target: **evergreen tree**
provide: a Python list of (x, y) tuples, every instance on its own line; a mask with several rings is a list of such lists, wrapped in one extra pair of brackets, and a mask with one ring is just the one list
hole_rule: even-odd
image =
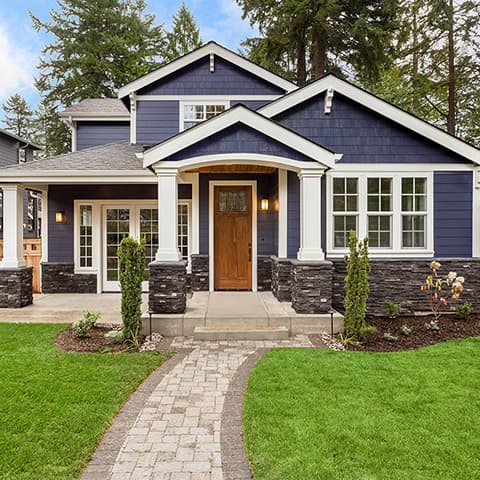
[(2, 106), (5, 114), (5, 116), (3, 120), (6, 126), (6, 129), (19, 136), (27, 140), (33, 141), (32, 137), (35, 129), (34, 120), (34, 113), (33, 111), (25, 99), (19, 94), (11, 95)]
[(165, 56), (166, 60), (171, 61), (183, 55), (184, 55), (201, 46), (202, 42), (199, 29), (198, 29), (193, 15), (184, 3), (182, 4), (177, 12), (173, 17), (172, 26), (172, 31), (166, 34), (168, 43)]
[(58, 107), (44, 96), (39, 105), (36, 114), (36, 124), (37, 132), (35, 138), (35, 142), (44, 146), (44, 151), (40, 153), (46, 157), (69, 152), (71, 143), (71, 134), (70, 130), (60, 118), (58, 114)]

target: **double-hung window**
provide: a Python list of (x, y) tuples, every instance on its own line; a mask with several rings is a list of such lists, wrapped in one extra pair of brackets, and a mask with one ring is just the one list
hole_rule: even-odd
[(372, 248), (391, 248), (392, 244), (392, 224), (393, 202), (393, 185), (392, 178), (367, 178), (367, 222), (369, 245)]
[(426, 228), (427, 206), (427, 182), (426, 178), (402, 178), (402, 199), (401, 203), (402, 217), (402, 248), (425, 248), (426, 244)]
[(348, 246), (350, 231), (357, 231), (358, 219), (358, 178), (333, 178), (333, 201), (334, 223), (334, 247), (344, 247)]
[(187, 102), (181, 103), (181, 122), (180, 129), (185, 130), (194, 126), (219, 114), (224, 112), (229, 106), (228, 101), (213, 101), (211, 102)]

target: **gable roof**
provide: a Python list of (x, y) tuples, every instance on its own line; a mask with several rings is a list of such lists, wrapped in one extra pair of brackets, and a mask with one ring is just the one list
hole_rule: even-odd
[(327, 167), (333, 167), (339, 156), (333, 152), (311, 141), (273, 121), (242, 105), (239, 104), (223, 113), (180, 133), (149, 149), (144, 152), (144, 167), (149, 167), (158, 162), (167, 158), (172, 155), (232, 126), (238, 124), (242, 124), (261, 133), (277, 142), (295, 150)]
[(132, 92), (137, 91), (146, 86), (163, 78), (212, 53), (230, 62), (254, 75), (283, 89), (288, 92), (290, 92), (298, 88), (296, 85), (271, 72), (228, 49), (212, 41), (210, 41), (197, 49), (157, 69), (122, 87), (118, 91), (118, 97), (123, 98), (127, 96)]
[(59, 113), (59, 117), (73, 117), (77, 118), (86, 117), (119, 117), (119, 119), (129, 119), (130, 113), (122, 101), (116, 98), (87, 98), (65, 109)]
[(9, 137), (14, 140), (20, 142), (18, 143), (24, 144), (22, 148), (31, 147), (35, 150), (43, 150), (43, 147), (40, 146), (27, 140), (12, 133), (7, 130), (3, 129), (0, 128), (0, 134), (2, 134), (5, 136)]
[[(267, 117), (272, 118), (285, 111), (330, 89), (341, 94), (371, 110), (436, 143), (475, 163), (480, 165), (480, 150), (475, 147), (431, 124), (380, 98), (353, 84), (330, 73), (317, 80), (274, 101), (259, 109), (258, 112)], [(336, 102), (333, 98), (333, 110)]]

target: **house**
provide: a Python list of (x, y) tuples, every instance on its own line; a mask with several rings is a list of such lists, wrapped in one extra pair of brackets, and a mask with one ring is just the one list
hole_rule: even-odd
[(118, 89), (118, 99), (85, 99), (61, 113), (73, 133), (73, 153), (0, 169), (5, 205), (5, 256), (0, 266), (0, 303), (3, 307), (29, 304), (29, 271), (23, 265), (21, 234), (21, 190), (24, 185), (33, 186), (43, 194), (45, 222), (42, 270), (42, 292), (110, 292), (119, 290), (117, 248), (125, 235), (145, 239), (149, 264), (148, 287), (151, 310), (160, 313), (185, 312), (187, 281), (193, 291), (236, 290), (271, 290), (280, 301), (289, 301), (298, 313), (327, 312), (331, 306), (341, 306), (345, 256), (350, 230), (369, 238), (372, 267), (369, 307), (378, 312), (388, 297), (412, 310), (420, 305), (418, 288), (433, 257), (465, 275), (467, 288), (464, 298), (479, 303), (474, 291), (479, 285), (480, 225), (478, 180), (479, 150), (331, 73), (301, 88), (211, 41), (200, 48)]

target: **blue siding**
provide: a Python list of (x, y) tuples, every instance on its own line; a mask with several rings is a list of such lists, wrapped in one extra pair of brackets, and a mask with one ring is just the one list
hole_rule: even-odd
[(168, 160), (178, 160), (205, 155), (218, 154), (241, 153), (252, 153), (272, 155), (284, 157), (296, 160), (311, 161), (313, 160), (291, 148), (286, 146), (275, 140), (245, 125), (238, 124), (230, 127), (183, 150), (172, 155)]
[(288, 199), (287, 220), (287, 254), (288, 258), (297, 258), (297, 253), (300, 246), (300, 184), (299, 179), (296, 173), (288, 170), (287, 186), (288, 190), (287, 199)]
[(236, 100), (230, 102), (230, 106), (233, 107), (236, 105), (241, 104), (252, 110), (257, 110), (262, 107), (271, 102), (273, 100)]
[(178, 133), (179, 131), (179, 101), (138, 101), (137, 106), (137, 144), (154, 145)]
[(434, 242), (435, 256), (442, 257), (468, 258), (472, 256), (472, 223), (473, 181), (472, 172), (436, 172), (434, 176)]
[[(50, 185), (48, 196), (48, 240), (49, 262), (74, 262), (74, 200), (113, 199), (157, 199), (157, 185), (60, 185)], [(179, 184), (178, 196), (182, 199), (191, 199), (191, 184)], [(68, 221), (64, 224), (55, 223), (55, 212), (64, 210)]]
[(242, 94), (249, 95), (253, 94), (257, 95), (264, 94), (268, 95), (283, 94), (284, 90), (215, 55), (215, 71), (211, 74), (209, 56), (205, 57), (166, 77), (145, 87), (138, 92), (139, 96), (152, 94), (163, 95), (234, 95)]
[(384, 117), (339, 94), (335, 93), (332, 111), (329, 115), (324, 114), (324, 94), (319, 95), (278, 115), (275, 120), (315, 142), (336, 152), (345, 154), (340, 162), (352, 163), (468, 163), (465, 159)]
[(278, 212), (273, 208), (274, 202), (277, 198), (278, 182), (277, 173), (273, 174), (200, 174), (199, 179), (199, 190), (200, 201), (199, 210), (200, 232), (200, 240), (199, 245), (201, 254), (209, 255), (209, 181), (214, 180), (233, 180), (237, 181), (246, 180), (257, 180), (257, 196), (259, 200), (264, 196), (268, 196), (271, 207), (268, 212), (257, 211), (257, 253), (260, 255), (268, 255), (277, 254), (278, 250)]
[(89, 148), (124, 140), (129, 140), (130, 136), (130, 129), (129, 122), (89, 122), (77, 122), (77, 150)]

